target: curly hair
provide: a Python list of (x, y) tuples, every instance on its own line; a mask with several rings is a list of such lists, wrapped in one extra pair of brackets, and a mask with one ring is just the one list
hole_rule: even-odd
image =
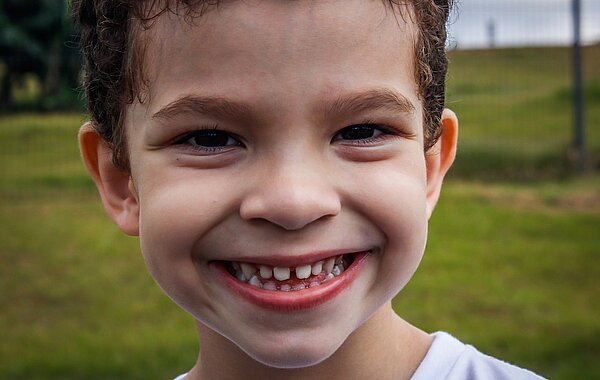
[[(71, 0), (73, 18), (80, 29), (85, 78), (83, 86), (91, 119), (96, 130), (112, 149), (114, 165), (123, 170), (129, 170), (129, 163), (124, 122), (125, 108), (136, 100), (143, 103), (145, 89), (147, 85), (142, 69), (146, 42), (139, 38), (140, 31), (151, 27), (152, 21), (167, 11), (178, 13), (183, 9), (186, 17), (201, 17), (210, 7), (218, 4), (220, 0)], [(424, 150), (428, 151), (437, 141), (441, 133), (441, 116), (445, 102), (445, 82), (448, 63), (445, 46), (447, 34), (446, 27), (453, 0), (382, 0), (391, 6), (410, 5), (418, 29), (414, 43), (415, 78), (423, 105), (424, 125)]]

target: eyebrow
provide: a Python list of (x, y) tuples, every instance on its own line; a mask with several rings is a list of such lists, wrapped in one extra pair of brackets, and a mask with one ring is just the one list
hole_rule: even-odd
[[(330, 103), (326, 102), (319, 107), (325, 119), (336, 116), (357, 114), (372, 110), (384, 110), (412, 114), (416, 108), (411, 101), (403, 95), (387, 88), (380, 88), (342, 95)], [(245, 120), (254, 119), (252, 109), (244, 103), (232, 101), (222, 97), (206, 97), (195, 95), (187, 95), (173, 101), (153, 114), (152, 118), (165, 121), (173, 119), (180, 114), (199, 114), (236, 120)]]
[(385, 88), (381, 88), (343, 95), (338, 98), (330, 104), (323, 107), (322, 111), (326, 117), (336, 115), (359, 114), (367, 111), (378, 110), (384, 110), (399, 113), (413, 114), (415, 108), (414, 104), (405, 96), (390, 89)]
[(222, 97), (206, 97), (194, 95), (187, 95), (172, 102), (153, 114), (152, 118), (167, 121), (173, 119), (180, 114), (202, 114), (219, 118), (234, 119), (234, 120), (241, 119), (247, 120), (253, 117), (250, 107), (242, 103), (234, 102)]

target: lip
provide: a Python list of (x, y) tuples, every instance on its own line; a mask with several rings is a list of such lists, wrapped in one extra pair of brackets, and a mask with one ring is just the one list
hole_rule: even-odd
[(354, 262), (340, 275), (316, 287), (293, 292), (275, 291), (261, 289), (235, 279), (232, 275), (227, 272), (225, 266), (214, 263), (209, 264), (209, 268), (216, 273), (219, 278), (233, 294), (253, 304), (266, 309), (285, 312), (290, 312), (310, 309), (318, 306), (331, 300), (344, 290), (349, 287), (365, 265), (369, 256), (372, 251), (364, 251), (360, 252), (345, 252), (355, 254)]

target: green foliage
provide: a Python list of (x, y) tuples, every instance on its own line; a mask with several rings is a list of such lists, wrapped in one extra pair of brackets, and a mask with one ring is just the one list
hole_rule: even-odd
[[(74, 47), (76, 40), (73, 26), (67, 11), (67, 3), (63, 0), (30, 0), (26, 1), (14, 0), (5, 0), (0, 3), (0, 61), (5, 69), (0, 74), (0, 109), (13, 111), (28, 107), (46, 110), (80, 107), (75, 90), (78, 86), (78, 80), (81, 64), (78, 50)], [(15, 90), (24, 85), (27, 77), (33, 75), (40, 84), (40, 90), (33, 99), (20, 103), (14, 96)]]

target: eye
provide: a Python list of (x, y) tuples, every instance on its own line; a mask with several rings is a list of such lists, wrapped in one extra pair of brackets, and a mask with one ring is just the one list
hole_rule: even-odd
[(348, 140), (352, 141), (361, 140), (368, 140), (376, 138), (383, 134), (392, 134), (389, 130), (382, 126), (377, 124), (366, 124), (358, 124), (352, 125), (342, 129), (335, 135), (333, 139), (334, 141), (341, 140)]
[(208, 148), (218, 148), (236, 145), (240, 145), (239, 141), (226, 132), (213, 129), (209, 129), (205, 130), (199, 130), (188, 134), (181, 139), (181, 143), (185, 143), (195, 147)]

